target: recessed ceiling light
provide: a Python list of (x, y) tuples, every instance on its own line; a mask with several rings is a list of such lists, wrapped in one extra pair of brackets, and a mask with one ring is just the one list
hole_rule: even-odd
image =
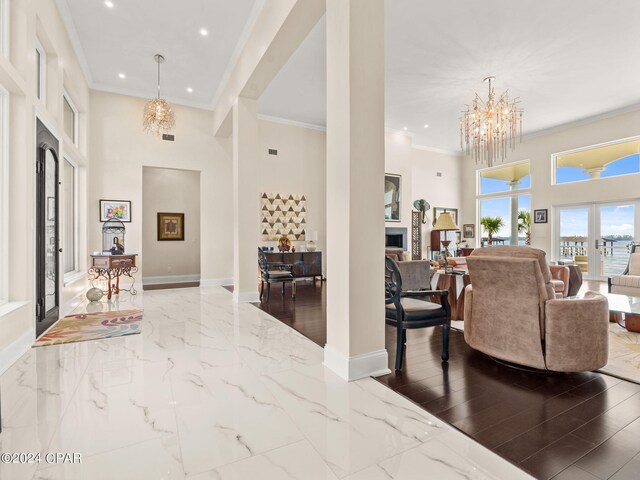
[(123, 73), (119, 73), (118, 75), (120, 79), (125, 79), (126, 77), (127, 76)]
[(204, 28), (201, 28), (200, 30), (200, 34), (203, 36), (207, 36), (208, 35), (208, 31)]
[(104, 3), (106, 7), (111, 8), (115, 7), (114, 6), (114, 3), (112, 1), (108, 0), (106, 0)]
[(193, 91), (194, 90), (190, 87), (188, 87), (187, 90), (187, 92), (192, 93)]
[(428, 128), (429, 126), (430, 125), (426, 124), (425, 123), (424, 128)]
[(403, 126), (403, 130), (406, 131), (409, 129), (405, 126), (404, 128)]

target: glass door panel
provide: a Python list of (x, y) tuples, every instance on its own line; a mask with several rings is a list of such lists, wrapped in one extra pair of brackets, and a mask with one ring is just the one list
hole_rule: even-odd
[(625, 270), (629, 260), (630, 246), (636, 237), (636, 203), (631, 203), (612, 205), (596, 205), (597, 210), (598, 228), (596, 232), (596, 247), (599, 252), (600, 262), (598, 275), (603, 278), (621, 274)]
[(592, 270), (590, 259), (593, 255), (589, 246), (594, 244), (589, 242), (590, 232), (590, 209), (587, 205), (583, 207), (574, 207), (560, 208), (558, 212), (559, 222), (559, 260), (565, 262), (575, 262), (580, 268), (584, 275), (589, 275), (591, 268)]

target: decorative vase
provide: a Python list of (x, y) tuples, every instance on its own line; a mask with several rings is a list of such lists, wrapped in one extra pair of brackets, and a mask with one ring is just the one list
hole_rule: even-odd
[(278, 247), (279, 251), (283, 252), (287, 252), (290, 250), (291, 246), (291, 242), (286, 235), (282, 235), (278, 240)]
[(87, 299), (91, 302), (97, 302), (101, 299), (103, 295), (103, 291), (101, 289), (93, 287), (88, 290), (86, 294)]
[(315, 252), (317, 247), (314, 241), (311, 240), (306, 243), (306, 248), (308, 252)]

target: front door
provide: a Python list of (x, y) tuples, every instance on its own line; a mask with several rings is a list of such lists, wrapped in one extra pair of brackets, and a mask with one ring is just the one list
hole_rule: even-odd
[(59, 236), (58, 219), (59, 207), (58, 203), (59, 195), (59, 166), (58, 141), (41, 122), (37, 119), (37, 158), (36, 162), (37, 186), (36, 228), (37, 232), (36, 260), (37, 264), (36, 289), (36, 332), (38, 336), (58, 319), (59, 301), (58, 281), (59, 273)]

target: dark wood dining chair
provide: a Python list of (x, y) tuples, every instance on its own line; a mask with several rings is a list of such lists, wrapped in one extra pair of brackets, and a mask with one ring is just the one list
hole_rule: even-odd
[[(449, 357), (449, 337), (451, 318), (451, 311), (449, 303), (447, 290), (427, 290), (403, 291), (401, 273), (393, 260), (385, 258), (385, 323), (395, 327), (397, 332), (395, 369), (401, 371), (406, 347), (406, 330), (411, 329), (432, 327), (442, 325), (442, 351), (441, 358), (443, 362), (447, 362)], [(439, 304), (425, 299), (439, 297)]]
[(285, 283), (291, 283), (292, 287), (292, 300), (296, 298), (296, 280), (293, 265), (282, 263), (268, 262), (266, 255), (262, 249), (258, 248), (258, 257), (261, 281), (260, 298), (262, 301), (265, 283), (267, 285), (265, 301), (268, 303), (270, 299), (270, 289), (272, 283), (282, 283), (282, 295), (284, 298), (285, 292)]

